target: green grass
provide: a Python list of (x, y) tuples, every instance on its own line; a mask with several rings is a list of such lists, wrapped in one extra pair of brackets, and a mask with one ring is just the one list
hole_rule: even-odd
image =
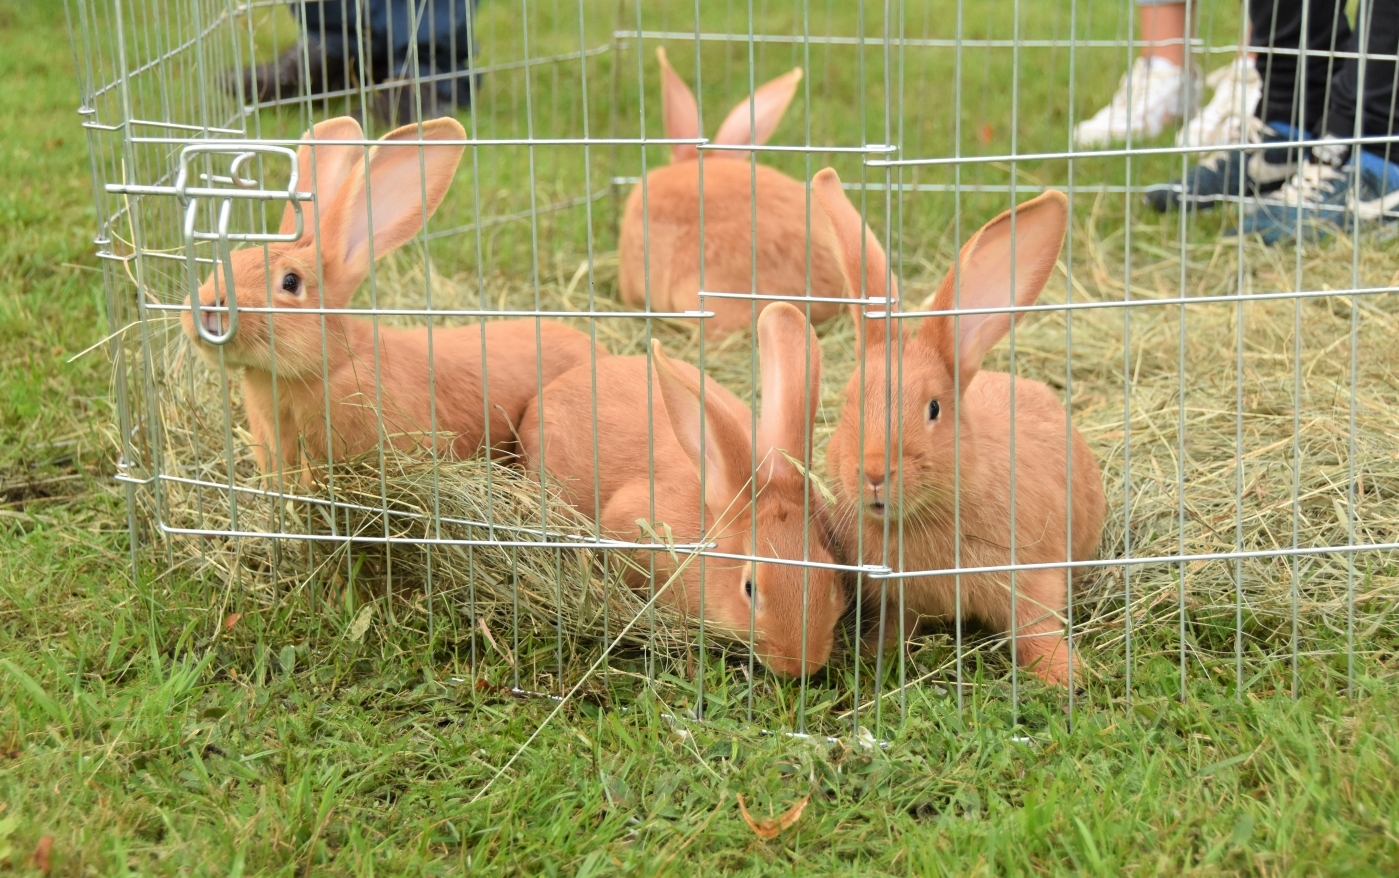
[[(1334, 666), (1304, 663), (1300, 699), (1289, 698), (1286, 663), (1266, 664), (1241, 698), (1231, 692), (1232, 672), (1193, 674), (1187, 700), (1177, 700), (1173, 633), (1145, 633), (1132, 702), (1111, 684), (1088, 691), (1069, 725), (1059, 697), (1031, 690), (1014, 718), (995, 667), (975, 679), (963, 714), (940, 685), (914, 688), (905, 726), (887, 729), (888, 748), (766, 735), (739, 721), (691, 727), (681, 736), (663, 716), (681, 703), (619, 680), (565, 706), (500, 778), (490, 781), (554, 709), (551, 702), (502, 694), (511, 670), (492, 656), (471, 667), (466, 636), (453, 639), (395, 623), (345, 585), (325, 587), (314, 612), (295, 600), (269, 607), (246, 601), (229, 627), (230, 592), (194, 579), (146, 549), (133, 577), (111, 436), (110, 367), (100, 351), (69, 361), (106, 333), (88, 160), (61, 7), (0, 0), (0, 300), (0, 835), (1, 867), (23, 874), (41, 836), (52, 835), (54, 874), (569, 874), (729, 872), (747, 874), (1395, 874), (1399, 869), (1399, 693), (1392, 644), (1370, 643), (1354, 700), (1341, 695)], [(810, 794), (802, 819), (773, 842), (758, 839), (737, 811), (739, 793), (756, 816), (775, 815)], [(740, 692), (736, 671), (712, 668), (718, 691)], [(561, 248), (577, 245), (576, 227), (563, 229)], [(1154, 227), (1170, 250), (1171, 219)], [(1091, 82), (1103, 97), (1115, 73)]]

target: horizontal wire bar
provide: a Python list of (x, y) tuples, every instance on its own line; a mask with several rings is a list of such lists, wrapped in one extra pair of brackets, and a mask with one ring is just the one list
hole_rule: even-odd
[(1207, 553), (1192, 553), (1054, 562), (1039, 562), (932, 570), (875, 572), (867, 574), (870, 578), (884, 580), (899, 580), (919, 578), (1064, 569), (1069, 568), (1098, 568), (1163, 564), (1202, 563), (1214, 561), (1259, 560), (1330, 554), (1352, 554), (1366, 552), (1386, 552), (1399, 550), (1399, 541), (1385, 543), (1332, 545), (1315, 547), (1295, 546), (1256, 550), (1241, 550)]
[(700, 290), (697, 294), (701, 299), (710, 298), (762, 301), (783, 301), (795, 303), (825, 303), (849, 305), (863, 304), (877, 306), (886, 306), (890, 301), (884, 297), (846, 297), (808, 296), (801, 294), (788, 294), (741, 292), (729, 292)]
[[(1308, 148), (1318, 145), (1319, 140), (1289, 140), (1285, 141), (1271, 141), (1266, 144), (1250, 143), (1148, 147), (1135, 146), (1112, 149), (1071, 150), (1035, 153), (893, 159), (870, 159), (864, 163), (869, 167), (903, 167), (1044, 161), (1072, 159), (1119, 158), (1150, 156), (1174, 156), (1201, 153), (1272, 150), (1277, 149)], [(1327, 144), (1361, 146), (1399, 143), (1399, 134), (1381, 136), (1343, 137), (1327, 137)], [(809, 151), (820, 151), (816, 146)]]
[[(156, 481), (223, 492), (234, 491), (240, 494), (277, 502), (292, 502), (321, 507), (335, 511), (347, 511), (377, 513), (386, 513), (391, 517), (427, 522), (433, 518), (429, 515), (397, 509), (353, 503), (345, 500), (286, 493), (282, 491), (273, 491), (235, 483), (217, 482), (168, 474), (161, 474), (148, 479), (119, 475), (116, 480), (132, 484), (148, 485)], [(489, 527), (497, 530), (517, 532), (548, 537), (548, 532), (533, 528), (451, 517), (440, 517), (443, 523), (465, 526)]]
[[(904, 311), (866, 311), (864, 319), (922, 319), (928, 317), (1007, 313), (1014, 314), (1126, 308), (1137, 309), (1155, 307), (1317, 299), (1381, 295), (1399, 292), (1399, 285), (1346, 289), (1262, 292), (1162, 298), (1141, 298), (1101, 301), (1077, 301), (1065, 303), (1042, 303), (979, 308)], [(345, 308), (282, 308), (266, 306), (238, 306), (239, 312), (285, 314), (334, 314), (360, 316), (475, 317), (510, 317), (645, 318), (702, 319), (714, 316), (713, 311), (601, 311), (469, 309)], [(751, 293), (701, 291), (703, 297), (754, 301), (823, 302), (848, 305), (860, 304), (883, 305), (875, 296), (870, 299), (803, 296), (797, 294)], [(192, 310), (191, 306), (180, 303), (149, 303), (146, 307), (151, 310), (183, 312)], [(226, 311), (226, 306), (204, 306), (201, 310)]]
[[(391, 80), (363, 85), (363, 92), (381, 92), (403, 87), (406, 82), (415, 86), (463, 78), (468, 75), (477, 76), (594, 57), (607, 53), (612, 49), (610, 43), (586, 50), (570, 52), (558, 55), (488, 65), (462, 70), (414, 76), (410, 78)], [(245, 105), (244, 114), (248, 115), (258, 110), (294, 106), (310, 101), (314, 103), (358, 96), (362, 89), (356, 87), (299, 95)]]
[[(446, 524), (484, 528), (529, 535), (536, 539), (507, 542), (496, 539), (480, 539), (389, 537), (390, 541), (412, 543), (431, 542), (444, 545), (502, 545), (551, 549), (562, 548), (635, 550), (683, 554), (776, 565), (872, 573), (888, 572), (889, 568), (879, 565), (845, 565), (833, 563), (719, 552), (712, 542), (692, 542), (672, 544), (620, 540), (583, 534), (564, 533), (518, 525), (505, 525), (476, 520), (432, 516), (422, 513), (276, 491), (165, 474), (148, 480), (117, 474), (116, 481), (144, 485), (157, 481), (222, 492), (232, 491), (276, 502), (294, 502), (317, 506), (331, 510), (379, 514), (426, 524), (436, 520)], [(162, 528), (171, 533), (211, 537), (302, 538), (325, 542), (379, 542), (387, 538), (342, 534), (301, 534), (286, 532), (250, 532), (211, 528), (178, 528), (162, 523)]]
[[(742, 34), (686, 31), (616, 30), (613, 37), (626, 40), (682, 40), (686, 41), (755, 43), (884, 47), (887, 41), (882, 37), (804, 36), (777, 34)], [(1107, 49), (1121, 51), (1125, 44), (1120, 40), (1027, 39), (945, 38), (905, 38), (890, 38), (887, 43), (904, 48), (1044, 48), (1048, 49), (1081, 48)], [(1188, 40), (1192, 54), (1239, 54), (1243, 52), (1278, 55), (1300, 56), (1304, 50), (1290, 48), (1228, 44), (1207, 45), (1202, 39), (1195, 37)], [(1362, 56), (1356, 51), (1306, 49), (1307, 58), (1356, 59)], [(1137, 47), (1183, 46), (1187, 41), (1178, 37), (1158, 40), (1135, 39), (1132, 44)], [(1392, 61), (1399, 60), (1394, 54), (1366, 53), (1365, 57), (1372, 61)]]
[[(1399, 551), (1399, 542), (1298, 547), (1206, 553), (1185, 553), (1100, 559), (962, 567), (912, 571), (898, 571), (877, 565), (829, 564), (774, 557), (715, 552), (693, 543), (680, 544), (634, 543), (601, 539), (580, 535), (560, 535), (558, 539), (516, 540), (455, 538), (420, 536), (376, 536), (357, 534), (324, 534), (208, 528), (183, 528), (160, 522), (160, 530), (165, 534), (214, 538), (259, 539), (287, 539), (307, 542), (387, 545), (498, 546), (513, 548), (574, 549), (645, 551), (714, 557), (775, 566), (812, 567), (861, 574), (875, 580), (897, 580), (1065, 569), (1187, 564), (1237, 560), (1260, 560), (1332, 554), (1349, 554)], [(376, 507), (369, 510), (380, 514), (383, 510)]]
[(610, 188), (596, 190), (592, 195), (579, 196), (567, 201), (554, 203), (530, 210), (524, 210), (509, 214), (493, 216), (474, 223), (433, 232), (426, 235), (427, 240), (435, 240), (476, 231), (530, 218), (542, 214), (558, 212), (601, 200), (611, 194)]
[(581, 536), (556, 540), (504, 540), (497, 538), (451, 538), (423, 536), (394, 537), (390, 536), (348, 535), (300, 533), (281, 531), (257, 531), (226, 529), (181, 528), (161, 522), (159, 526), (162, 533), (174, 536), (194, 536), (212, 538), (291, 540), (303, 542), (332, 543), (346, 543), (366, 545), (461, 546), (465, 547), (488, 546), (511, 548), (619, 550), (683, 553), (687, 556), (706, 553), (696, 551), (692, 544), (669, 546), (671, 545), (616, 542)]
[(179, 187), (136, 184), (110, 183), (103, 188), (110, 194), (129, 195), (171, 195), (189, 198), (225, 198), (241, 200), (271, 201), (278, 200), (285, 201), (293, 199), (308, 203), (314, 199), (313, 193), (306, 191), (289, 192), (285, 189), (280, 190), (196, 187), (185, 187), (182, 191)]
[[(141, 119), (138, 118), (118, 123), (114, 125), (97, 122), (83, 122), (82, 127), (90, 129), (111, 132), (118, 132), (136, 126), (165, 128), (178, 131), (187, 131), (206, 134), (221, 134), (239, 137), (245, 137), (247, 132), (243, 129), (225, 128), (213, 126), (183, 124), (170, 122)], [(86, 115), (92, 114), (87, 108), (80, 108), (78, 113)]]
[(867, 154), (892, 153), (899, 151), (897, 146), (884, 144), (869, 144), (861, 146), (822, 146), (755, 144), (731, 144), (705, 141), (697, 146), (701, 153), (708, 151), (718, 151), (792, 153), (801, 153), (805, 154), (814, 152)]
[[(212, 141), (232, 152), (252, 146), (280, 146), (297, 147), (308, 144), (317, 145), (326, 144), (369, 147), (380, 146), (398, 148), (433, 146), (496, 147), (521, 146), (596, 146), (701, 145), (709, 142), (704, 138), (638, 137), (634, 138), (576, 137), (497, 138), (413, 139), (387, 141), (363, 138), (357, 139), (331, 140), (278, 138), (251, 139), (242, 137), (236, 140), (232, 139)], [(133, 135), (128, 139), (134, 144), (181, 145), (203, 141), (199, 139)]]
[(729, 553), (712, 550), (700, 550), (698, 554), (711, 558), (759, 563), (770, 563), (782, 566), (817, 569), (826, 569), (838, 571), (863, 572), (871, 575), (878, 573), (882, 575), (892, 571), (884, 565), (851, 565), (832, 562), (823, 562), (739, 553)]
[(163, 121), (148, 120), (139, 118), (134, 118), (128, 122), (121, 123), (125, 126), (157, 127), (206, 133), (223, 134), (239, 137), (246, 137), (247, 132), (243, 129), (226, 128), (211, 126), (189, 125)]
[[(965, 193), (990, 193), (1001, 194), (1013, 192), (1026, 193), (1051, 189), (1066, 189), (1068, 184), (1025, 184), (1012, 187), (1008, 184), (887, 184), (872, 182), (862, 184), (842, 181), (842, 189), (849, 191)], [(1095, 193), (1122, 194), (1140, 193), (1155, 188), (1158, 184), (1143, 184), (1131, 185), (1109, 184), (1086, 186), (1080, 184), (1073, 187), (1075, 191), (1089, 190)], [(1185, 196), (1192, 201), (1256, 201), (1255, 197), (1221, 196), (1202, 197)], [(610, 179), (610, 185), (617, 186), (634, 185), (640, 183), (642, 178), (633, 176), (617, 176)]]
[[(267, 306), (239, 306), (235, 309), (240, 312), (280, 314), (318, 314), (374, 317), (395, 316), (452, 317), (549, 317), (642, 319), (649, 318), (687, 319), (705, 319), (715, 316), (713, 311), (555, 311), (543, 309), (508, 310), (504, 309), (444, 309), (440, 310), (389, 308), (282, 308)], [(147, 303), (146, 309), (160, 311), (189, 312), (193, 307), (181, 303)], [(203, 305), (200, 310), (226, 314), (227, 306)]]
[[(445, 522), (538, 535), (538, 540), (516, 540), (379, 536), (293, 533), (204, 528), (180, 528), (160, 522), (161, 530), (169, 534), (225, 538), (292, 539), (316, 542), (342, 542), (368, 544), (453, 545), (472, 546), (495, 545), (517, 548), (564, 549), (619, 549), (635, 551), (672, 552), (771, 565), (825, 569), (862, 574), (872, 579), (893, 580), (1045, 570), (1193, 563), (1392, 551), (1399, 550), (1399, 542), (1240, 550), (1206, 553), (1188, 553), (1082, 560), (1023, 563), (910, 571), (897, 571), (882, 565), (854, 565), (721, 552), (708, 547), (714, 543), (660, 544), (622, 541), (575, 534), (558, 534), (517, 525), (494, 525), (484, 522), (441, 519)], [(157, 479), (221, 491), (235, 490), (274, 499), (311, 503), (326, 507), (410, 517), (425, 523), (432, 518), (423, 514), (323, 499), (297, 496), (162, 474)], [(143, 485), (150, 482), (118, 474), (116, 480)]]
[[(1399, 292), (1399, 285), (1369, 288), (1242, 293), (1170, 298), (1141, 298), (1101, 301), (1076, 301), (1069, 303), (1043, 303), (977, 308), (901, 311), (865, 311), (864, 319), (922, 319), (926, 317), (1007, 313), (1061, 312), (1110, 308), (1139, 308), (1186, 305), (1202, 305), (1241, 302), (1380, 295)], [(860, 298), (810, 297), (794, 294), (700, 291), (699, 296), (710, 298), (762, 301), (777, 300), (798, 304), (809, 301), (851, 305), (864, 304), (878, 306), (888, 303), (879, 297)]]
[[(1042, 311), (1064, 311), (1093, 310), (1105, 308), (1131, 308), (1152, 306), (1195, 305), (1286, 300), (1302, 300), (1318, 298), (1337, 298), (1345, 296), (1369, 296), (1399, 292), (1399, 286), (1390, 285), (1382, 287), (1329, 290), (1285, 291), (1259, 293), (1255, 292), (1247, 293), (1161, 298), (1143, 298), (1116, 300), (997, 307), (893, 312), (892, 317), (896, 319), (942, 316), (1001, 313), (1028, 313)], [(885, 317), (885, 312), (866, 313), (866, 319), (879, 319)]]
[[(712, 143), (704, 138), (662, 138), (658, 137), (614, 138), (587, 137), (583, 138), (496, 138), (386, 141), (372, 140), (315, 141), (283, 138), (224, 140), (213, 141), (230, 152), (249, 147), (270, 145), (296, 147), (309, 143), (333, 143), (340, 145), (411, 147), (460, 145), (469, 147), (550, 146), (613, 146), (694, 145), (703, 151), (716, 150), (796, 153), (801, 154), (844, 153), (863, 154), (893, 151), (894, 147), (878, 144), (845, 146), (831, 145), (733, 145)], [(866, 159), (868, 167), (904, 167), (1046, 161), (1052, 160), (1122, 158), (1148, 156), (1173, 156), (1204, 153), (1274, 149), (1309, 148), (1318, 144), (1316, 140), (1271, 141), (1267, 144), (1245, 143), (1055, 151), (1051, 152), (972, 155), (893, 159)], [(1371, 146), (1399, 143), (1399, 134), (1328, 138), (1328, 143), (1336, 145)], [(132, 135), (129, 139), (133, 144), (186, 145), (199, 139)], [(107, 184), (108, 191), (125, 191), (111, 188), (130, 184)], [(1024, 188), (1029, 191), (1036, 187), (1030, 183)]]
[(130, 80), (135, 78), (194, 46), (226, 23), (232, 21), (232, 17), (225, 17), (225, 13), (217, 16), (204, 30), (192, 36), (186, 41), (172, 48), (163, 54), (130, 71), (121, 71), (117, 78), (94, 90), (90, 96), (88, 104), (109, 92), (129, 83)]
[[(614, 38), (628, 40), (681, 40), (709, 42), (767, 43), (778, 44), (864, 46), (884, 49), (886, 42), (882, 37), (805, 36), (777, 34), (737, 34), (716, 32), (633, 30), (615, 30)], [(977, 47), (986, 48), (1065, 48), (1069, 46), (1122, 49), (1122, 41), (1106, 40), (1032, 40), (986, 39), (895, 38), (888, 41), (901, 47), (935, 48)], [(1193, 52), (1210, 51), (1218, 53), (1237, 52), (1236, 47), (1220, 47), (1206, 46), (1202, 40), (1193, 37), (1190, 41)], [(1155, 41), (1136, 40), (1134, 45), (1180, 45), (1185, 41), (1180, 38)]]
[[(496, 138), (386, 141), (372, 140), (315, 141), (284, 138), (225, 140), (214, 141), (231, 153), (246, 147), (275, 145), (297, 147), (307, 143), (335, 143), (339, 145), (410, 147), (457, 145), (482, 148), (520, 146), (613, 146), (694, 145), (703, 151), (777, 152), (803, 154), (843, 153), (860, 154), (891, 152), (896, 148), (881, 144), (845, 146), (831, 145), (734, 145), (713, 143), (704, 138), (663, 138), (657, 137), (611, 138), (588, 137), (584, 138)], [(1049, 152), (951, 156), (893, 159), (866, 159), (866, 167), (952, 166), (997, 163), (1187, 155), (1201, 153), (1263, 150), (1266, 145), (1255, 143), (1222, 144), (1055, 151)], [(1328, 143), (1340, 146), (1373, 146), (1399, 144), (1399, 134), (1328, 138)], [(128, 139), (136, 144), (183, 145), (193, 142), (190, 138), (133, 136)], [(1269, 141), (1267, 149), (1309, 148), (1318, 144), (1316, 140)], [(131, 188), (135, 184), (107, 184), (108, 191), (119, 192)], [(1028, 184), (1024, 191), (1032, 191), (1037, 185)]]
[[(272, 501), (301, 503), (331, 510), (379, 514), (426, 524), (435, 521), (447, 524), (526, 534), (537, 539), (504, 543), (497, 539), (473, 540), (444, 540), (446, 545), (511, 545), (519, 547), (643, 550), (684, 552), (687, 556), (713, 543), (658, 544), (619, 540), (583, 534), (558, 533), (529, 527), (450, 517), (438, 517), (409, 511), (260, 489), (238, 484), (221, 483), (166, 474), (147, 479), (136, 478), (120, 473), (113, 478), (119, 482), (145, 486), (157, 481), (222, 492), (232, 491)], [(169, 532), (205, 536), (273, 538), (304, 537), (321, 541), (364, 542), (380, 539), (346, 534), (298, 534), (290, 532), (246, 532), (209, 528), (187, 529), (161, 523)], [(422, 542), (418, 537), (393, 538), (398, 541)]]

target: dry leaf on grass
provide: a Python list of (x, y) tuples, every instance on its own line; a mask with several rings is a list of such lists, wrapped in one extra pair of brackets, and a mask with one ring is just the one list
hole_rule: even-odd
[(354, 619), (349, 627), (348, 636), (350, 640), (357, 643), (362, 640), (369, 627), (372, 618), (373, 604), (366, 604), (360, 611)]
[(230, 613), (225, 618), (223, 622), (223, 627), (225, 631), (230, 631), (239, 621), (242, 617), (242, 613)]
[(50, 875), (52, 868), (51, 855), (54, 839), (53, 835), (45, 835), (40, 838), (32, 855), (31, 860), (35, 868), (44, 875)]
[(737, 798), (742, 817), (757, 836), (765, 840), (771, 840), (775, 838), (784, 830), (789, 828), (799, 820), (810, 799), (810, 794), (803, 797), (777, 818), (753, 818), (746, 807), (743, 795), (739, 794)]

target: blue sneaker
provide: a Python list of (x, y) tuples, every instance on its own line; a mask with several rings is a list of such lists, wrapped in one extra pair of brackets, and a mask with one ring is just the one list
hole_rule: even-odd
[(1309, 162), (1272, 198), (1263, 201), (1245, 218), (1238, 234), (1257, 235), (1268, 245), (1301, 238), (1309, 243), (1318, 243), (1350, 224), (1356, 217), (1365, 221), (1392, 219), (1399, 215), (1399, 167), (1371, 153), (1361, 152), (1359, 161), (1353, 160), (1340, 168), (1327, 164)]
[[(1380, 156), (1369, 152), (1361, 152), (1362, 196), (1356, 205), (1356, 212), (1362, 220), (1399, 220), (1399, 164), (1387, 161)], [(1368, 176), (1373, 182), (1370, 192), (1366, 192), (1364, 181)]]
[(1273, 147), (1268, 145), (1310, 139), (1304, 132), (1280, 123), (1264, 123), (1255, 117), (1250, 117), (1247, 130), (1249, 143), (1265, 147), (1260, 149), (1227, 149), (1205, 154), (1183, 179), (1147, 187), (1143, 194), (1144, 201), (1159, 213), (1180, 207), (1202, 210), (1213, 208), (1223, 199), (1230, 196), (1252, 198), (1278, 190), (1299, 168), (1299, 148)]

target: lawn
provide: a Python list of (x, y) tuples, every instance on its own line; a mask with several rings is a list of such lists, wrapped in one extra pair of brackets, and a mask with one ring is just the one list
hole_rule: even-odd
[[(239, 595), (180, 556), (190, 545), (130, 550), (125, 497), (114, 481), (118, 456), (102, 269), (93, 251), (98, 218), (63, 5), (0, 0), (0, 400), (0, 870), (75, 874), (695, 874), (998, 874), (1399, 874), (1399, 697), (1393, 561), (1362, 564), (1358, 663), (1348, 695), (1343, 606), (1307, 591), (1307, 624), (1294, 677), (1286, 613), (1249, 617), (1246, 686), (1235, 686), (1232, 586), (1209, 567), (1192, 573), (1190, 680), (1179, 684), (1172, 570), (1145, 578), (1132, 688), (1121, 681), (1121, 605), (1107, 576), (1090, 597), (1097, 628), (1084, 645), (1102, 668), (1069, 715), (1063, 696), (1026, 686), (1013, 709), (997, 657), (972, 665), (963, 711), (939, 675), (910, 691), (905, 720), (885, 717), (878, 735), (797, 738), (741, 721), (742, 669), (711, 660), (714, 698), (729, 698), (731, 720), (678, 726), (669, 718), (693, 681), (675, 677), (647, 686), (619, 673), (566, 705), (502, 692), (515, 670), (468, 627), (427, 626), (343, 582), (325, 583), (314, 598), (267, 602)], [(1235, 250), (1215, 243), (1223, 219), (1123, 218), (1127, 198), (1088, 192), (1076, 240), (1090, 294), (1121, 280), (1124, 226), (1140, 236), (1139, 283), (1207, 290)], [(541, 259), (521, 225), (492, 234), (485, 259), (433, 252), (448, 272), (480, 272), (514, 296), (555, 295), (589, 251), (586, 224), (561, 221), (544, 226)], [(1142, 379), (1139, 404), (1164, 411), (1165, 433), (1146, 418), (1142, 448), (1174, 448), (1172, 378), (1179, 338), (1143, 319), (1140, 338), (1167, 351), (1123, 365), (1122, 317), (1115, 313), (1101, 327), (1084, 317), (1085, 379), (1123, 386), (1123, 368)], [(1351, 246), (1343, 242), (1303, 252), (1248, 253), (1258, 287), (1350, 282)], [(1285, 369), (1256, 379), (1248, 405), (1290, 430), (1292, 303), (1282, 303), (1282, 324), (1258, 309), (1260, 362), (1281, 355)], [(963, 108), (968, 152), (1008, 150), (992, 60), (976, 55)], [(911, 208), (903, 229), (909, 265), (939, 266), (957, 242), (945, 201), (929, 195)], [(838, 58), (814, 58), (813, 142), (861, 140), (830, 115), (857, 95)], [(1067, 137), (1067, 109), (1048, 106), (1068, 59), (1056, 54), (1027, 83), (1025, 144)], [(1308, 337), (1307, 376), (1329, 400), (1346, 363), (1332, 373), (1314, 356), (1350, 330), (1353, 310), (1324, 304), (1305, 313), (1325, 337)], [(519, 209), (518, 157), (484, 157), (481, 188), (497, 214)], [(585, 190), (576, 152), (539, 150), (539, 185), (566, 198)], [(481, 107), (480, 126), (504, 137), (517, 122), (517, 80), (502, 75)], [(1061, 324), (1047, 318), (1027, 340), (1025, 368), (1065, 371)], [(575, 125), (569, 72), (544, 95), (541, 128)], [(1382, 351), (1397, 309), (1390, 294), (1361, 323), (1361, 351)], [(1083, 110), (1110, 94), (1119, 64), (1104, 61), (1078, 83)], [(496, 0), (484, 0), (482, 39), (513, 49), (510, 19)], [(1380, 354), (1361, 371), (1379, 405), (1393, 405), (1392, 364)], [(1170, 504), (1176, 476), (1142, 468), (1137, 502)], [(1364, 242), (1357, 270), (1393, 274), (1395, 241)], [(943, 127), (908, 135), (909, 155), (938, 155), (953, 143)], [(1120, 498), (1119, 446), (1105, 428), (1092, 437)], [(1118, 33), (1117, 4), (1083, 4), (1099, 18), (1082, 25), (1103, 39)], [(605, 200), (599, 201), (595, 245), (602, 261), (616, 245)], [(1174, 550), (1176, 534), (1166, 514), (1135, 538)], [(1084, 418), (1119, 419), (1122, 398), (1086, 399)], [(943, 75), (936, 59), (909, 79), (912, 102)], [(1214, 317), (1225, 311), (1193, 311), (1198, 344), (1216, 345)], [(1009, 24), (969, 6), (967, 27), (1008, 35)], [(746, 73), (746, 47), (730, 47), (704, 59)], [(1107, 160), (1075, 169), (1120, 183), (1129, 170)], [(795, 822), (770, 840), (756, 830), (804, 802)], [(1053, 27), (1061, 3), (1029, 13), (1026, 28)], [(913, 658), (935, 668), (949, 653), (942, 637)], [(777, 52), (759, 60), (763, 76), (802, 61)], [(609, 5), (586, 40), (607, 43), (614, 18)], [(1208, 20), (1218, 44), (1238, 26), (1222, 11)], [(1387, 430), (1378, 409), (1360, 411), (1366, 437)], [(300, 121), (263, 113), (268, 132), (297, 132)], [(948, 23), (932, 14), (908, 15), (908, 32)], [(981, 222), (993, 202), (969, 198), (966, 223)], [(1021, 172), (1062, 180), (1065, 166), (1051, 162)], [(732, 90), (704, 100), (708, 117), (732, 104)], [(725, 29), (746, 30), (743, 4), (730, 5)], [(538, 48), (539, 52), (577, 47), (576, 31)], [(793, 693), (772, 685), (760, 690), (770, 708)], [(671, 50), (678, 69), (694, 70), (683, 41)], [(1305, 571), (1307, 584), (1337, 573), (1321, 563)], [(813, 1), (813, 29), (837, 9)], [(1319, 466), (1336, 467), (1326, 448), (1307, 446)], [(1178, 157), (1130, 171), (1169, 173)], [(977, 180), (1006, 182), (1009, 169), (991, 168)], [(1393, 444), (1364, 449), (1376, 461), (1394, 455)], [(1224, 476), (1201, 464), (1204, 490)], [(591, 156), (604, 182), (612, 157)], [(864, 127), (876, 141), (884, 120), (870, 117)], [(179, 273), (156, 281), (175, 296)], [(1286, 598), (1286, 565), (1271, 570)], [(693, 28), (681, 15), (656, 29)], [(605, 131), (610, 108), (591, 107)], [(1203, 373), (1192, 394), (1215, 388)]]

